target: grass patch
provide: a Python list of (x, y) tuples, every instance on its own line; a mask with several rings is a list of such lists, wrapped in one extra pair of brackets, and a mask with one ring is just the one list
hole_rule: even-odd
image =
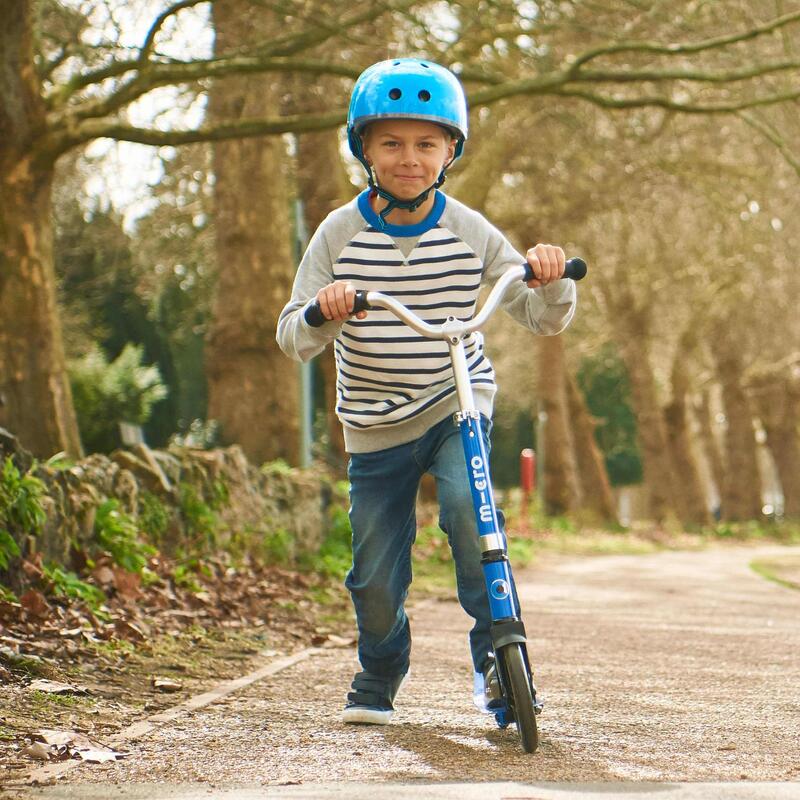
[(755, 560), (750, 563), (750, 568), (760, 576), (777, 584), (790, 589), (800, 590), (800, 556), (790, 556), (780, 558)]

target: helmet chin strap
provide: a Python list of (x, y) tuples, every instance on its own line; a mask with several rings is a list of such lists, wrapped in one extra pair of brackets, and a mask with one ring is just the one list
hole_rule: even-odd
[(423, 202), (429, 197), (430, 193), (442, 185), (445, 181), (445, 169), (443, 168), (436, 182), (421, 193), (412, 200), (402, 200), (379, 186), (370, 167), (368, 170), (368, 180), (369, 188), (381, 198), (387, 201), (386, 207), (378, 214), (379, 222), (382, 229), (387, 225), (386, 218), (393, 210), (398, 209), (406, 210), (410, 212), (416, 211)]

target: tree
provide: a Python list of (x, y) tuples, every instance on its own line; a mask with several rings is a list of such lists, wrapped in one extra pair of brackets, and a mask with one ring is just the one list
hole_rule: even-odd
[[(653, 32), (653, 17), (644, 12), (630, 15), (628, 4), (608, 3), (608, 19), (625, 19), (629, 40), (603, 33), (603, 26), (586, 27), (580, 4), (542, 3), (537, 15), (510, 1), (497, 5), (497, 28), (482, 27), (482, 3), (452, 3), (463, 30), (444, 30), (426, 41), (419, 39), (413, 12), (426, 19), (428, 6), (413, 0), (389, 0), (351, 9), (346, 7), (325, 18), (307, 16), (304, 2), (282, 4), (283, 24), (278, 33), (224, 55), (186, 59), (170, 51), (169, 42), (179, 17), (208, 2), (185, 0), (162, 6), (137, 48), (126, 48), (114, 31), (113, 1), (105, 10), (109, 36), (85, 39), (86, 17), (53, 1), (7, 0), (0, 37), (0, 401), (0, 424), (12, 429), (28, 448), (44, 456), (62, 448), (76, 455), (80, 447), (66, 374), (54, 285), (50, 196), (55, 164), (66, 153), (101, 136), (159, 146), (330, 129), (342, 125), (344, 110), (212, 120), (187, 131), (132, 123), (126, 113), (143, 96), (166, 85), (205, 89), (211, 79), (254, 73), (356, 76), (365, 65), (349, 61), (347, 39), (376, 19), (409, 30), (407, 42), (427, 45), (429, 52), (448, 61), (447, 53), (487, 53), (464, 62), (463, 77), (469, 83), (472, 106), (489, 105), (509, 97), (546, 95), (580, 99), (608, 109), (655, 107), (683, 113), (731, 113), (797, 99), (800, 89), (778, 85), (777, 77), (796, 74), (800, 64), (783, 52), (776, 58), (773, 35), (800, 21), (800, 10), (765, 20), (753, 20), (748, 2), (702, 5), (687, 2)], [(340, 36), (343, 44), (339, 58), (319, 59), (315, 47)], [(736, 31), (717, 34), (727, 12), (736, 15)], [(534, 48), (530, 33), (540, 35), (541, 45)]]

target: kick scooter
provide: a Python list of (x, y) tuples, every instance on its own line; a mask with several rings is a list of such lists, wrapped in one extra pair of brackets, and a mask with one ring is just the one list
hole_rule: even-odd
[[(497, 679), (485, 688), (490, 709), (502, 730), (514, 721), (525, 753), (533, 753), (538, 745), (537, 715), (544, 705), (537, 699), (526, 642), (527, 638), (516, 596), (505, 536), (499, 523), (493, 493), (488, 460), (480, 430), (480, 415), (475, 406), (463, 340), (472, 332), (482, 327), (495, 311), (510, 285), (518, 280), (529, 281), (535, 277), (529, 264), (507, 270), (494, 286), (480, 312), (470, 320), (463, 321), (450, 316), (442, 325), (433, 325), (425, 321), (393, 297), (377, 292), (357, 290), (353, 313), (376, 308), (387, 309), (423, 337), (447, 341), (452, 364), (459, 409), (454, 416), (460, 430), (482, 552), (481, 559), (492, 616), (491, 634)], [(564, 277), (579, 280), (586, 275), (586, 266), (582, 259), (574, 258), (567, 261)], [(311, 305), (305, 312), (306, 322), (316, 327), (327, 321), (317, 305)]]

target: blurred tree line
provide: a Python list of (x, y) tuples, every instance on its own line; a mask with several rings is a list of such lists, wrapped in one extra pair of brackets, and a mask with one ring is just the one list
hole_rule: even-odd
[[(800, 516), (800, 324), (791, 303), (798, 294), (797, 219), (790, 213), (800, 171), (797, 152), (800, 5), (788, 2), (609, 0), (600, 3), (469, 0), (431, 3), (391, 0), (352, 10), (325, 0), (188, 0), (142, 4), (149, 21), (132, 46), (124, 3), (11, 0), (0, 41), (4, 70), (0, 87), (0, 421), (39, 456), (114, 447), (117, 421), (145, 422), (148, 441), (159, 445), (197, 420), (216, 420), (221, 443), (239, 442), (252, 459), (299, 458), (298, 372), (274, 344), (275, 319), (289, 295), (296, 261), (294, 201), (301, 198), (309, 230), (357, 191), (358, 176), (342, 156), (341, 126), (352, 80), (369, 63), (395, 55), (422, 54), (459, 71), (472, 107), (470, 141), (445, 189), (486, 214), (523, 249), (539, 241), (558, 242), (590, 263), (575, 322), (564, 336), (534, 339), (498, 317), (487, 337), (500, 382), (494, 456), (500, 481), (511, 481), (519, 448), (534, 443), (542, 456), (548, 511), (615, 516), (611, 486), (643, 482), (653, 518), (705, 524), (713, 511), (731, 520), (757, 518), (774, 485), (788, 516)], [(164, 168), (149, 210), (129, 233), (113, 206), (90, 207), (82, 193), (88, 171), (101, 168), (79, 155), (98, 136), (156, 146)], [(137, 123), (136, 102), (168, 86), (184, 104), (206, 102), (204, 121), (192, 128)], [(321, 430), (330, 460), (342, 459), (340, 431), (332, 416), (333, 365), (328, 353), (315, 366)], [(185, 43), (211, 25), (214, 53), (197, 54)]]

